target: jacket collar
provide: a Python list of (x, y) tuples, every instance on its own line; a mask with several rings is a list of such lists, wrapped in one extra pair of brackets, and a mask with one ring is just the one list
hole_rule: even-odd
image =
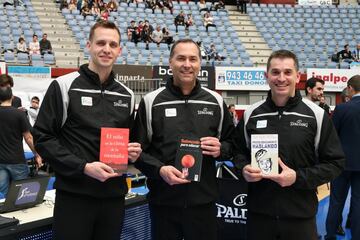
[[(88, 80), (97, 85), (101, 85), (101, 80), (100, 82), (99, 76), (98, 74), (89, 69), (88, 64), (83, 64), (85, 65), (80, 66), (80, 72), (85, 75)], [(108, 78), (103, 84), (104, 86), (108, 85), (114, 81), (115, 75), (113, 71), (112, 70)]]
[(170, 91), (170, 92), (176, 96), (180, 97), (181, 98), (188, 98), (192, 96), (200, 91), (201, 86), (198, 80), (197, 78), (196, 80), (196, 84), (194, 88), (192, 90), (190, 94), (185, 96), (182, 92), (180, 88), (174, 85), (173, 81), (174, 81), (173, 77), (172, 77), (167, 80), (166, 86)]
[(284, 109), (284, 110), (289, 108), (299, 103), (302, 99), (302, 97), (299, 90), (296, 90), (295, 93), (294, 97), (290, 97), (287, 102), (285, 106), (283, 107), (276, 106), (272, 99), (271, 89), (270, 91), (269, 89), (268, 94), (266, 101), (268, 103), (274, 108), (279, 108)]

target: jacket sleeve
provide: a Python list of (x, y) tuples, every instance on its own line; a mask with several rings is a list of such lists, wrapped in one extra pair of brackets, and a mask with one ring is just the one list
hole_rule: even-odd
[(247, 147), (245, 136), (245, 130), (246, 132), (245, 126), (244, 119), (242, 118), (237, 125), (232, 135), (232, 146), (233, 162), (237, 173), (240, 175), (242, 174), (242, 169), (246, 166), (244, 165), (250, 164), (250, 151)]
[(150, 178), (161, 178), (159, 172), (161, 167), (165, 165), (159, 160), (149, 154), (149, 148), (151, 147), (151, 143), (148, 137), (148, 124), (152, 124), (147, 122), (145, 103), (143, 99), (139, 105), (135, 121), (135, 127), (133, 132), (133, 136), (134, 140), (140, 143), (142, 147), (142, 152), (139, 158), (135, 163), (135, 167), (139, 169), (145, 175)]
[(35, 143), (35, 148), (41, 157), (50, 163), (51, 166), (57, 174), (63, 175), (69, 177), (78, 177), (83, 175), (83, 170), (87, 161), (80, 158), (73, 154), (67, 148), (63, 146), (60, 140), (64, 111), (64, 105), (60, 87), (57, 81), (53, 81), (50, 85), (46, 93), (37, 118), (33, 131)]
[(310, 167), (305, 168), (301, 168), (296, 171), (297, 178), (293, 186), (300, 189), (314, 189), (318, 186), (322, 184), (326, 183), (334, 179), (343, 171), (345, 163), (345, 157), (336, 131), (333, 124), (325, 111), (324, 116), (322, 124), (320, 139), (318, 150), (318, 157), (315, 165)]
[(232, 156), (232, 150), (231, 135), (234, 130), (234, 126), (233, 122), (226, 105), (224, 101), (223, 104), (224, 118), (222, 124), (222, 129), (220, 138), (221, 148), (221, 153), (219, 159), (220, 160), (229, 160)]

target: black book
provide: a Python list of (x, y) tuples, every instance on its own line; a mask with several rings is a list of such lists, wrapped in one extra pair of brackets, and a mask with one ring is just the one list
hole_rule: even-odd
[(185, 178), (191, 181), (200, 181), (203, 155), (202, 156), (201, 144), (199, 139), (195, 139), (182, 138), (180, 141), (175, 160), (175, 167), (182, 172)]

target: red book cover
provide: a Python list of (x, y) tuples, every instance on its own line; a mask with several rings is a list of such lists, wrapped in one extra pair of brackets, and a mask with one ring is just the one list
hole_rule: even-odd
[(116, 172), (123, 173), (127, 171), (128, 159), (128, 153), (129, 133), (129, 129), (121, 128), (101, 128), (100, 149), (100, 161), (104, 163), (113, 168)]

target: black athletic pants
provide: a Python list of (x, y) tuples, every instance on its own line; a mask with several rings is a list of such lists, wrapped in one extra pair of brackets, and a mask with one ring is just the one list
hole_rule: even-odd
[(93, 198), (89, 196), (74, 194), (57, 190), (56, 195), (54, 212), (53, 233), (53, 240), (119, 240), (120, 238), (124, 216), (124, 197), (114, 198), (108, 198), (104, 199), (100, 198)]
[(159, 206), (151, 205), (149, 206), (150, 210), (152, 225), (152, 240), (198, 240), (202, 239), (211, 240), (217, 240), (216, 205), (213, 203), (188, 207), (181, 207)]

